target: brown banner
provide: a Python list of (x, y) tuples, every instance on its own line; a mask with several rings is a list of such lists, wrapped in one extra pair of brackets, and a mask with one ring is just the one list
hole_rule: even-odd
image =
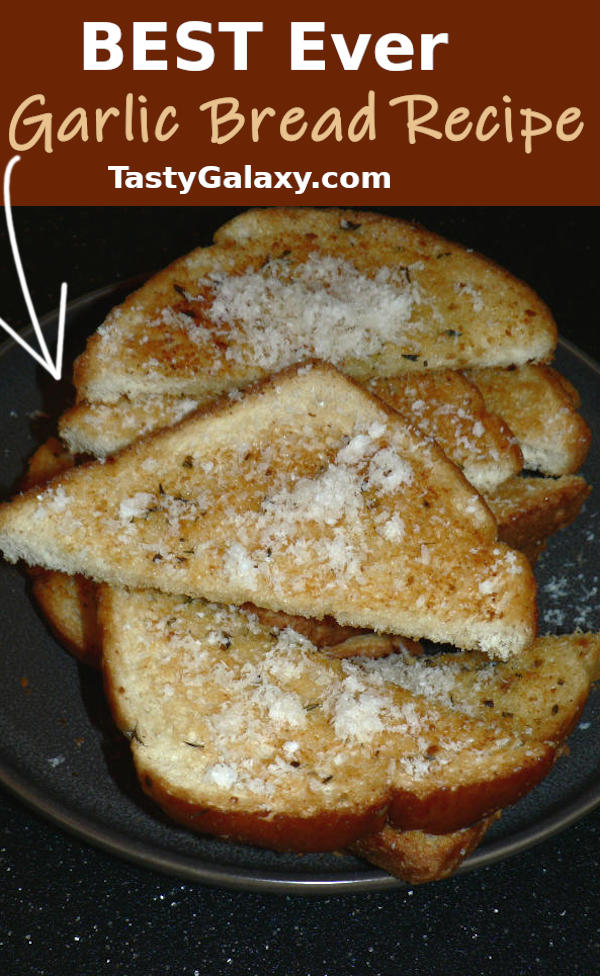
[(545, 5), (506, 1), (501, 8), (484, 8), (477, 3), (396, 6), (378, 3), (359, 8), (339, 3), (264, 6), (258, 14), (239, 2), (209, 7), (183, 2), (174, 10), (156, 2), (121, 4), (107, 1), (84, 6), (22, 5), (5, 14), (4, 76), (0, 100), (4, 167), (15, 154), (22, 157), (12, 176), (13, 203), (34, 205), (391, 204), (598, 204), (598, 87), (595, 72), (598, 13), (587, 12), (584, 19), (561, 18), (560, 29)]

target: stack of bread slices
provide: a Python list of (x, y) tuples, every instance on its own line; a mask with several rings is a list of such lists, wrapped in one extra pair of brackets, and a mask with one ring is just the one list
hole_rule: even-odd
[(551, 534), (575, 520), (591, 488), (577, 472), (589, 448), (589, 430), (578, 413), (578, 393), (550, 364), (558, 340), (552, 316), (534, 292), (488, 260), (412, 225), (368, 212), (305, 209), (248, 211), (218, 230), (214, 245), (181, 258), (112, 310), (74, 366), (75, 404), (59, 420), (58, 435), (32, 457), (23, 492), (0, 509), (0, 545), (7, 559), (32, 566), (34, 594), (58, 638), (81, 659), (101, 667), (114, 721), (128, 737), (141, 785), (171, 817), (193, 829), (279, 850), (320, 851), (348, 849), (412, 883), (445, 877), (474, 849), (500, 811), (539, 783), (561, 753), (600, 668), (600, 636), (590, 634), (538, 637), (534, 562)]

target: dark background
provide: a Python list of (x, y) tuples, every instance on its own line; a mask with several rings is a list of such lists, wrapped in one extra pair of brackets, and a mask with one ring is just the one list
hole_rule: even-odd
[[(318, 897), (287, 896), (217, 890), (153, 873), (100, 852), (45, 822), (7, 794), (0, 795), (0, 971), (15, 976), (23, 974), (176, 974), (180, 976), (289, 974), (343, 976), (350, 973), (481, 974), (566, 974), (590, 976), (600, 971), (600, 810), (548, 841), (505, 862), (449, 881), (391, 892)], [(16, 208), (13, 216), (34, 302), (40, 316), (57, 304), (60, 281), (68, 280), (71, 300), (99, 286), (156, 269), (198, 244), (209, 244), (213, 230), (237, 209), (183, 208)], [(393, 211), (489, 255), (531, 284), (551, 306), (562, 334), (600, 359), (597, 208), (425, 207)], [(16, 327), (27, 322), (4, 232), (0, 237), (0, 315)]]

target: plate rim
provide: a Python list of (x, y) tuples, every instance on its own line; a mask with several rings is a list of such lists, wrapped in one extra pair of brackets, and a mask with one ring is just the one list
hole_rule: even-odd
[[(277, 871), (207, 863), (197, 855), (168, 851), (150, 842), (141, 840), (70, 807), (35, 782), (0, 754), (0, 783), (30, 809), (72, 836), (121, 859), (160, 873), (223, 888), (250, 891), (329, 895), (334, 893), (376, 891), (410, 887), (409, 883), (374, 867), (356, 871), (298, 874), (288, 871)], [(511, 834), (483, 844), (458, 868), (453, 877), (463, 875), (516, 855), (539, 844), (561, 832), (600, 806), (600, 776), (595, 783), (583, 788), (566, 804), (538, 821)], [(122, 291), (126, 293), (140, 286), (150, 275), (145, 273), (95, 289), (67, 302), (66, 333), (69, 329), (68, 312), (80, 312)], [(568, 339), (559, 335), (557, 343), (600, 378), (600, 363)], [(9, 338), (0, 344), (0, 360), (20, 347)], [(52, 326), (59, 316), (55, 308), (40, 319), (42, 329)], [(33, 326), (29, 325), (19, 333), (25, 338), (34, 334)]]

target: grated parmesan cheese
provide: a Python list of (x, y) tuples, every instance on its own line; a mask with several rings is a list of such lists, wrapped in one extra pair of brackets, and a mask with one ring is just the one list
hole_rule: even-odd
[(216, 763), (205, 771), (205, 778), (219, 787), (223, 789), (229, 789), (235, 784), (238, 778), (236, 771), (233, 767), (224, 763)]
[(147, 511), (149, 507), (155, 503), (156, 499), (153, 494), (146, 492), (138, 492), (133, 496), (124, 499), (120, 502), (119, 511), (119, 519), (123, 524), (141, 516)]
[(394, 492), (403, 484), (411, 484), (413, 479), (412, 467), (391, 448), (383, 448), (374, 455), (369, 466), (369, 474), (368, 479), (371, 485), (382, 488), (386, 492)]
[(228, 548), (225, 553), (223, 562), (224, 570), (231, 581), (252, 587), (256, 586), (258, 577), (257, 567), (252, 561), (246, 549), (238, 542), (234, 542)]
[[(239, 275), (213, 275), (198, 281), (199, 290), (209, 289), (213, 301), (205, 311), (207, 318), (217, 326), (227, 326), (225, 358), (239, 360), (242, 347), (255, 365), (267, 370), (274, 370), (303, 358), (315, 357), (339, 364), (345, 359), (374, 355), (384, 350), (387, 344), (417, 334), (423, 326), (412, 316), (421, 299), (417, 284), (409, 282), (406, 275), (385, 266), (370, 278), (362, 273), (348, 260), (321, 255), (315, 252), (299, 265), (293, 266), (285, 259), (272, 259), (258, 270), (248, 270)], [(183, 326), (196, 342), (205, 340), (204, 331), (189, 320), (175, 323)], [(191, 301), (202, 301), (204, 297), (200, 294)]]
[(376, 529), (380, 535), (389, 542), (400, 542), (404, 536), (405, 528), (404, 521), (398, 514), (394, 514)]

